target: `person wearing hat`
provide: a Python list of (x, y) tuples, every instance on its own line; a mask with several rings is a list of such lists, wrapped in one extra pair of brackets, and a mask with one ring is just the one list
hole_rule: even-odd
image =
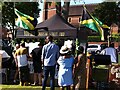
[(60, 90), (64, 90), (66, 88), (68, 90), (70, 90), (72, 85), (73, 85), (73, 80), (72, 76), (73, 76), (72, 72), (72, 68), (74, 60), (74, 58), (71, 54), (72, 52), (71, 48), (69, 48), (65, 45), (61, 47), (60, 52), (61, 56), (59, 58), (57, 62), (59, 64), (58, 79), (58, 85), (60, 86)]

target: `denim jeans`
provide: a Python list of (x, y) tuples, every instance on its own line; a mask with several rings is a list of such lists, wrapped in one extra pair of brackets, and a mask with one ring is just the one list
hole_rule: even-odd
[(50, 73), (50, 90), (54, 90), (54, 82), (55, 70), (55, 66), (44, 66), (43, 72), (44, 76), (43, 82), (42, 85), (42, 90), (45, 90), (47, 81)]

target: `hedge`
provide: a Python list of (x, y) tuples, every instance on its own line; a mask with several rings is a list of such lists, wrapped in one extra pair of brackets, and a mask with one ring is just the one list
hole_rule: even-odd
[[(101, 37), (99, 36), (88, 36), (88, 42), (94, 42), (92, 41), (96, 42), (100, 42), (101, 41)], [(111, 41), (116, 42), (120, 42), (120, 35), (113, 35), (112, 38), (110, 38)]]
[(100, 36), (88, 36), (88, 42), (94, 42), (92, 41), (96, 42), (100, 42), (101, 40)]

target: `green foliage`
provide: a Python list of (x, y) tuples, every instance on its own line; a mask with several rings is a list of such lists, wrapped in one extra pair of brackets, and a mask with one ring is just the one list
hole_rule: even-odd
[[(88, 42), (100, 42), (101, 41), (101, 37), (99, 36), (88, 36)], [(120, 33), (116, 34), (113, 34), (110, 40), (114, 42), (120, 42)]]
[(111, 40), (115, 42), (120, 42), (120, 33), (116, 34), (112, 34), (112, 36)]
[(39, 10), (38, 5), (39, 5), (38, 2), (4, 2), (4, 4), (2, 8), (2, 26), (6, 27), (7, 26), (14, 26), (15, 19), (13, 18), (16, 17), (17, 19), (17, 16), (15, 16), (14, 10), (14, 6), (16, 8), (23, 13), (24, 13), (33, 17), (36, 15), (36, 18), (38, 16), (40, 8)]
[(101, 37), (99, 36), (88, 36), (88, 42), (94, 42), (92, 41), (97, 42), (101, 41)]
[(39, 4), (37, 3), (39, 2), (19, 2), (15, 3), (15, 8), (16, 8), (21, 12), (25, 14), (29, 15), (33, 17), (36, 17), (34, 16), (38, 17), (40, 9), (38, 9)]
[(96, 7), (94, 12), (93, 13), (94, 17), (95, 16), (101, 21), (105, 24), (109, 25), (109, 26), (113, 23), (120, 23), (120, 17), (119, 19), (120, 13), (119, 14), (120, 10), (120, 7), (119, 9), (118, 4), (115, 3), (117, 2), (104, 2), (102, 3), (101, 3)]
[(6, 27), (4, 26), (10, 26), (11, 25), (12, 26), (14, 22), (14, 18), (13, 20), (14, 14), (14, 10), (13, 6), (14, 6), (13, 2), (7, 3), (9, 2), (4, 2), (4, 4), (2, 8), (2, 26)]

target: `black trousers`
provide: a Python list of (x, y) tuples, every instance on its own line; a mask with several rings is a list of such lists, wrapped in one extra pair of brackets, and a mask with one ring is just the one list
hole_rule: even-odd
[(44, 77), (42, 85), (42, 90), (46, 90), (46, 86), (47, 80), (49, 76), (50, 73), (50, 90), (54, 90), (55, 86), (54, 88), (54, 82), (55, 70), (55, 66), (44, 66), (43, 72), (44, 76)]
[(19, 67), (19, 77), (21, 82), (29, 82), (29, 71), (28, 64), (27, 66)]

